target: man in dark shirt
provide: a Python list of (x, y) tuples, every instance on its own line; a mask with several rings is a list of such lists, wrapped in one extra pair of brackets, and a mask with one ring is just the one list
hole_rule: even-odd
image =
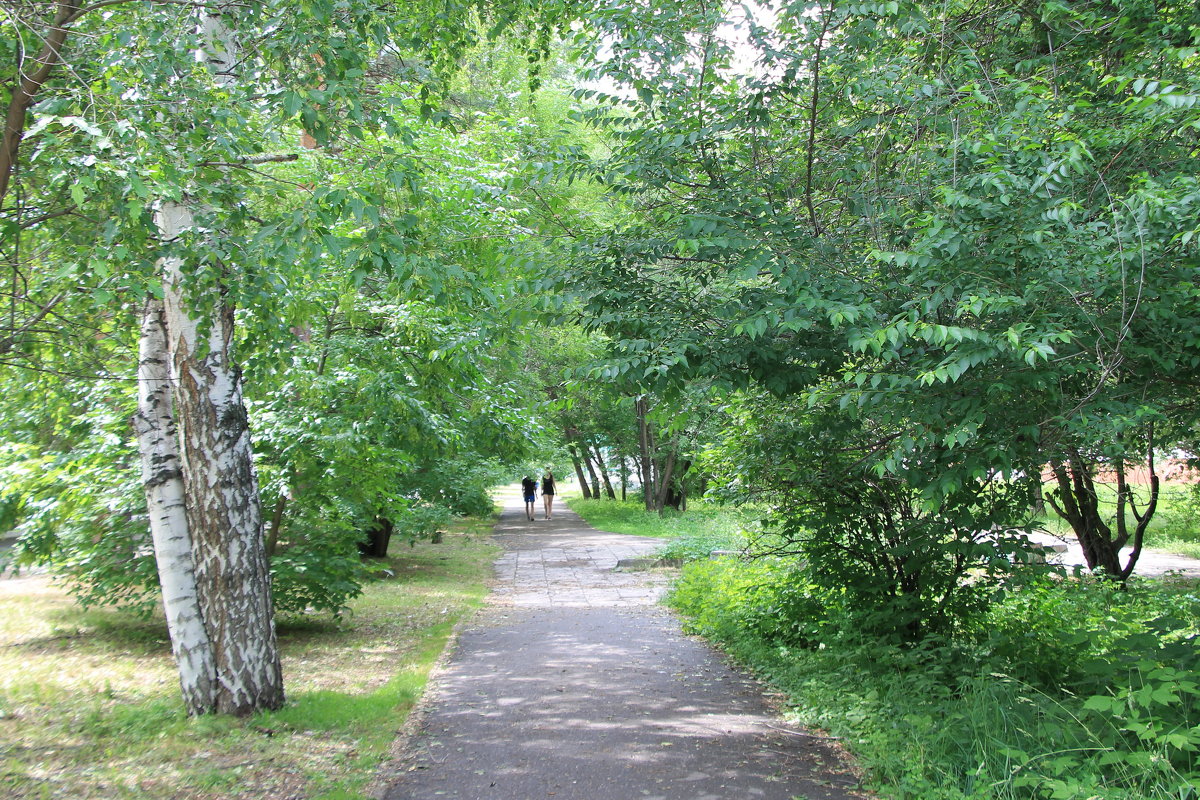
[(536, 499), (537, 487), (537, 482), (529, 476), (525, 476), (522, 481), (522, 491), (524, 498), (527, 517), (530, 521), (534, 520), (534, 507)]

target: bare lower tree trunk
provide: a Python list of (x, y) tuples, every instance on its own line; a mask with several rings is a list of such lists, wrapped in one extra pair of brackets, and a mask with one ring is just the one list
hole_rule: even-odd
[(635, 410), (637, 417), (640, 458), (639, 464), (645, 511), (654, 511), (655, 493), (653, 475), (652, 436), (647, 422), (648, 406), (645, 398), (638, 398), (635, 403)]
[(609, 498), (615, 500), (616, 495), (611, 483), (607, 468), (604, 461), (599, 445), (593, 444), (591, 449), (595, 457), (597, 467), (606, 493)]
[(184, 701), (190, 715), (211, 711), (216, 681), (216, 671), (208, 634), (200, 608), (194, 569), (191, 539), (185, 514), (185, 497), (173, 411), (169, 357), (161, 300), (152, 297), (145, 305), (139, 349), (138, 387), (138, 412), (134, 419), (142, 462), (142, 471), (165, 614)]
[(661, 470), (659, 477), (659, 483), (655, 497), (654, 504), (654, 510), (661, 514), (666, 504), (667, 498), (673, 477), (676, 458), (676, 450), (672, 449), (666, 461)]
[[(1071, 451), (1066, 459), (1050, 462), (1058, 490), (1046, 495), (1046, 499), (1057, 515), (1069, 522), (1081, 546), (1089, 569), (1123, 584), (1129, 579), (1141, 554), (1146, 529), (1156, 510), (1160, 487), (1153, 454), (1153, 428), (1147, 434), (1148, 443), (1146, 459), (1150, 480), (1148, 498), (1143, 508), (1138, 508), (1126, 476), (1125, 465), (1119, 462), (1114, 465), (1117, 478), (1117, 495), (1112, 525), (1106, 521), (1093, 474), (1101, 467), (1093, 460), (1086, 458), (1076, 451)], [(1133, 538), (1133, 549), (1123, 565), (1121, 549)], [(1127, 507), (1135, 517), (1135, 528), (1130, 532), (1126, 517)]]
[(596, 471), (591, 459), (588, 445), (585, 439), (580, 438), (580, 457), (587, 472), (590, 477), (592, 490), (592, 494), (595, 499), (600, 499), (600, 486)]
[[(180, 435), (187, 524), (191, 538), (201, 612), (209, 634), (217, 680), (210, 710), (241, 715), (281, 706), (284, 698), (281, 668), (277, 646), (260, 502), (239, 372), (233, 359), (234, 309), (219, 296), (209, 318), (202, 321), (192, 316), (190, 298), (185, 293), (181, 259), (173, 257), (164, 260), (164, 315), (176, 389), (175, 402)], [(171, 241), (193, 225), (191, 209), (184, 205), (166, 201), (158, 214), (163, 238)]]
[[(1123, 464), (1118, 466), (1118, 490), (1117, 521), (1121, 542), (1127, 542), (1132, 537), (1133, 545), (1128, 561), (1121, 574), (1121, 581), (1127, 581), (1132, 573), (1143, 549), (1146, 530), (1156, 510), (1160, 492), (1160, 480), (1155, 468), (1155, 459), (1153, 449), (1153, 425), (1150, 425), (1148, 438), (1147, 469), (1150, 484), (1149, 496), (1142, 510), (1138, 510), (1132, 489), (1127, 481)], [(1129, 532), (1125, 512), (1127, 504), (1136, 522), (1133, 532)]]
[(592, 499), (592, 495), (584, 475), (577, 449), (573, 443), (567, 445), (573, 464), (574, 468), (584, 499)]
[(266, 533), (265, 548), (268, 559), (274, 556), (277, 552), (280, 533), (288, 501), (287, 495), (282, 486), (272, 513), (271, 521)]

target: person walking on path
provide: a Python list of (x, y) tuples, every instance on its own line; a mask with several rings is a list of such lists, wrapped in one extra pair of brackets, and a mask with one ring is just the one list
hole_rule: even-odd
[(535, 520), (535, 505), (537, 493), (537, 482), (528, 475), (522, 479), (522, 493), (524, 498), (526, 515), (529, 521)]
[(549, 520), (553, 518), (553, 503), (556, 490), (555, 480), (551, 470), (548, 467), (542, 478), (541, 484), (545, 515), (545, 519)]

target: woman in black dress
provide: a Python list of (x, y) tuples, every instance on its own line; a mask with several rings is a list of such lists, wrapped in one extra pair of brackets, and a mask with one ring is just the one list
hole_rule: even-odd
[(554, 476), (548, 468), (542, 478), (541, 486), (545, 512), (545, 519), (552, 519), (552, 507), (556, 489)]

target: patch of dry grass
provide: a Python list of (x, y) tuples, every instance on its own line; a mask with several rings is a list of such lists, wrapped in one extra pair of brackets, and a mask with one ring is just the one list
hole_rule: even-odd
[(0, 580), (0, 798), (187, 798), (191, 800), (250, 798), (343, 800), (360, 796), (421, 690), (457, 619), (481, 602), (495, 547), (485, 537), (491, 522), (463, 523), (440, 544), (394, 545), (381, 579), (369, 583), (343, 620), (324, 617), (280, 619), (279, 631), (289, 702), (283, 710), (242, 720), (222, 717), (186, 718), (178, 694), (177, 679), (163, 622), (108, 610), (81, 610), (44, 576)]

